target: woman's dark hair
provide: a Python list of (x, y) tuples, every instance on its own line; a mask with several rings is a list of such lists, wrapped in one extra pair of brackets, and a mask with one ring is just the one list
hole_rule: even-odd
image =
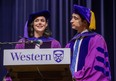
[[(33, 22), (29, 23), (29, 21), (27, 25), (28, 27), (28, 36), (30, 37), (34, 37), (34, 33)], [(48, 27), (46, 27), (46, 29), (44, 31), (43, 36), (48, 37), (52, 35), (52, 34)]]

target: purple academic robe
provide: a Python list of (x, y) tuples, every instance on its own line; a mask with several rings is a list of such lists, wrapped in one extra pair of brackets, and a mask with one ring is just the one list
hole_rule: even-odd
[[(107, 47), (106, 43), (103, 37), (100, 35), (96, 33), (88, 32), (87, 32), (83, 34), (78, 34), (72, 38), (72, 39), (66, 46), (66, 48), (71, 48), (71, 51), (73, 55), (73, 50), (74, 44), (76, 39), (81, 37), (83, 38), (81, 43), (80, 48), (78, 62), (77, 70), (78, 71), (74, 72), (74, 79), (77, 81), (111, 81), (111, 76), (110, 67), (108, 54)], [(71, 59), (73, 59), (72, 56)]]
[[(23, 41), (22, 42), (33, 40), (34, 41), (38, 40), (42, 40), (43, 42), (42, 46), (41, 44), (40, 47), (41, 48), (61, 48), (61, 46), (59, 42), (53, 38), (51, 37), (49, 37), (45, 38), (47, 37), (42, 37), (38, 38), (32, 37), (34, 38), (26, 38), (28, 39), (24, 38), (20, 39), (19, 42)], [(35, 48), (35, 43), (31, 44), (27, 44), (23, 43), (21, 44), (16, 44), (15, 48), (18, 49), (22, 49)]]

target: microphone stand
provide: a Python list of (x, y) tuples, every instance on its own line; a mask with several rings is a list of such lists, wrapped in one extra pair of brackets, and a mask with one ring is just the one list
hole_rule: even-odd
[(1, 51), (1, 47), (4, 45), (12, 45), (17, 44), (28, 43), (26, 42), (0, 42), (0, 49)]
[(18, 44), (27, 43), (29, 42), (0, 42), (0, 45), (11, 44)]

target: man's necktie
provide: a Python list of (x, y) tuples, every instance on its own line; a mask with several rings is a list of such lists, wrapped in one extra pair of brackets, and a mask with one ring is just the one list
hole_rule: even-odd
[(74, 76), (75, 68), (76, 61), (78, 49), (79, 43), (80, 40), (78, 39), (75, 45), (75, 47), (73, 53), (72, 62), (70, 67), (72, 75), (73, 76)]

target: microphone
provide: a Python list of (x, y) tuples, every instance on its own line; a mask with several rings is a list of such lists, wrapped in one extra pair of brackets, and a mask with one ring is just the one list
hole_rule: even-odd
[(24, 43), (30, 44), (28, 43), (35, 43), (41, 45), (43, 44), (43, 41), (41, 40), (28, 40)]

